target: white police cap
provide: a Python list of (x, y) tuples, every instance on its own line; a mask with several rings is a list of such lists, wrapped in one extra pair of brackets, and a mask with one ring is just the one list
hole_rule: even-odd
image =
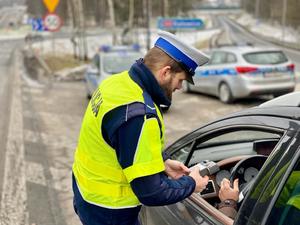
[(180, 64), (182, 67), (187, 73), (189, 75), (187, 81), (193, 84), (194, 84), (192, 77), (195, 73), (195, 68), (196, 70), (197, 66), (201, 66), (205, 64), (209, 61), (209, 57), (204, 54), (204, 53), (180, 40), (179, 38), (172, 34), (168, 32), (164, 31), (159, 31), (158, 33), (159, 37), (156, 41), (154, 45), (159, 48)]

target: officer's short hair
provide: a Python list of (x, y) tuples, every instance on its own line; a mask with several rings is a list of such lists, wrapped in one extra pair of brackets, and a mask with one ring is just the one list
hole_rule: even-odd
[(178, 62), (177, 62), (167, 54), (159, 48), (157, 47), (152, 47), (147, 53), (144, 58), (144, 63), (151, 71), (155, 71), (161, 68), (166, 66), (170, 66), (171, 67), (171, 71), (175, 73), (179, 73), (184, 71), (183, 69)]

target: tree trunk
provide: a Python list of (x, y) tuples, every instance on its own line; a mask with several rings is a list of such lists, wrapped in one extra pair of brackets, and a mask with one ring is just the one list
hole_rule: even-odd
[(111, 25), (113, 34), (112, 34), (113, 36), (112, 37), (113, 45), (117, 44), (116, 43), (116, 37), (115, 24), (115, 20), (114, 9), (113, 0), (108, 0), (108, 4), (110, 17)]
[(134, 0), (129, 0), (129, 13), (128, 24), (128, 28), (131, 29), (132, 29), (133, 25), (134, 13)]
[(163, 9), (164, 11), (163, 10), (163, 15), (164, 17), (168, 17), (169, 15), (169, 0), (163, 0), (163, 7), (164, 5)]

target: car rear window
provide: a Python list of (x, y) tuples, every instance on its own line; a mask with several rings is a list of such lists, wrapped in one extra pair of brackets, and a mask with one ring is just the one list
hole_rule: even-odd
[(278, 64), (283, 63), (288, 61), (287, 57), (285, 55), (282, 51), (268, 51), (264, 52), (257, 52), (244, 54), (243, 57), (248, 63), (255, 64)]

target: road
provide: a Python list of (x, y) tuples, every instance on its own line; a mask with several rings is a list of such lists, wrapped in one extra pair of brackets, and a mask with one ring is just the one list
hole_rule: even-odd
[[(0, 50), (0, 115), (2, 115), (0, 121), (0, 147), (1, 145), (0, 152), (1, 156), (5, 155), (6, 151), (7, 134), (8, 126), (8, 122), (11, 109), (10, 104), (12, 85), (13, 81), (13, 76), (10, 76), (14, 73), (11, 69), (12, 61), (12, 53), (15, 48), (20, 42), (13, 42), (7, 41), (9, 42), (2, 42)], [(3, 168), (4, 164), (4, 157), (0, 157), (0, 193), (2, 193), (3, 174), (4, 170)], [(0, 203), (1, 201), (1, 194), (0, 196)]]

